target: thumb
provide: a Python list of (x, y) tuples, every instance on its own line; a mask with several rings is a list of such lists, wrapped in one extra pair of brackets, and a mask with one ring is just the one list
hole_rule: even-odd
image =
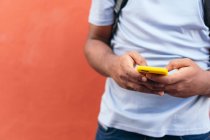
[(147, 65), (146, 61), (138, 52), (134, 51), (130, 52), (128, 54), (134, 61), (136, 66), (137, 65)]
[(169, 70), (167, 71), (171, 71), (175, 69), (179, 69), (184, 67), (188, 67), (192, 65), (193, 64), (192, 60), (186, 58), (184, 59), (177, 59), (170, 61), (168, 65), (165, 67)]

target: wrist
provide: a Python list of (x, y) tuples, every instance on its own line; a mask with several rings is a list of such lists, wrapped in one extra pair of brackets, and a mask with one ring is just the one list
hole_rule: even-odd
[(120, 56), (118, 56), (114, 54), (108, 54), (106, 58), (105, 70), (108, 77), (112, 77), (112, 74), (113, 76), (116, 70), (117, 70), (117, 66), (119, 61), (118, 58)]

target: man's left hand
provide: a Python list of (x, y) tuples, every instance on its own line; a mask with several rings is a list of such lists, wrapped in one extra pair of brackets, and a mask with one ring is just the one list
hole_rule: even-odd
[(147, 74), (147, 78), (153, 81), (164, 84), (165, 86), (164, 88), (165, 92), (173, 96), (178, 97), (185, 98), (197, 95), (200, 95), (209, 96), (210, 92), (210, 72), (208, 72), (202, 69), (193, 61), (189, 59), (185, 58), (183, 59), (177, 59), (173, 60), (168, 64), (166, 68), (170, 71), (177, 69), (177, 70), (174, 74), (166, 76), (162, 76), (153, 74)]

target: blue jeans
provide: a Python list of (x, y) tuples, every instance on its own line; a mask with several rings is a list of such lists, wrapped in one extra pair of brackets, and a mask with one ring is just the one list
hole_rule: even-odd
[(179, 136), (165, 136), (161, 138), (148, 137), (148, 136), (143, 135), (131, 132), (128, 132), (123, 130), (112, 128), (109, 127), (105, 128), (99, 124), (98, 127), (96, 135), (96, 140), (210, 140), (210, 133), (203, 134), (197, 135)]

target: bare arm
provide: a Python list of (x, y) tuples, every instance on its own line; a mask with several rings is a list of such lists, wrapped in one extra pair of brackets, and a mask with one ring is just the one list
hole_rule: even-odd
[(90, 28), (89, 36), (85, 47), (85, 55), (89, 63), (96, 71), (105, 76), (110, 76), (109, 72), (109, 68), (113, 67), (111, 66), (113, 61), (112, 59), (116, 59), (116, 57), (113, 52), (111, 48), (107, 45), (109, 45), (109, 41), (111, 36), (112, 26), (104, 26), (102, 27), (91, 25)]
[(141, 56), (140, 56), (138, 52), (133, 51), (127, 52), (123, 55), (119, 56), (115, 55), (109, 45), (109, 41), (111, 36), (112, 26), (100, 26), (90, 25), (90, 28), (89, 37), (86, 44), (85, 49), (85, 55), (90, 65), (98, 72), (104, 76), (108, 77), (112, 77), (122, 88), (126, 88), (126, 89), (144, 92), (146, 93), (161, 94), (163, 93), (161, 89), (162, 85), (149, 81), (147, 81), (146, 77), (137, 72), (134, 67), (136, 64), (141, 65), (146, 65), (146, 60)]

